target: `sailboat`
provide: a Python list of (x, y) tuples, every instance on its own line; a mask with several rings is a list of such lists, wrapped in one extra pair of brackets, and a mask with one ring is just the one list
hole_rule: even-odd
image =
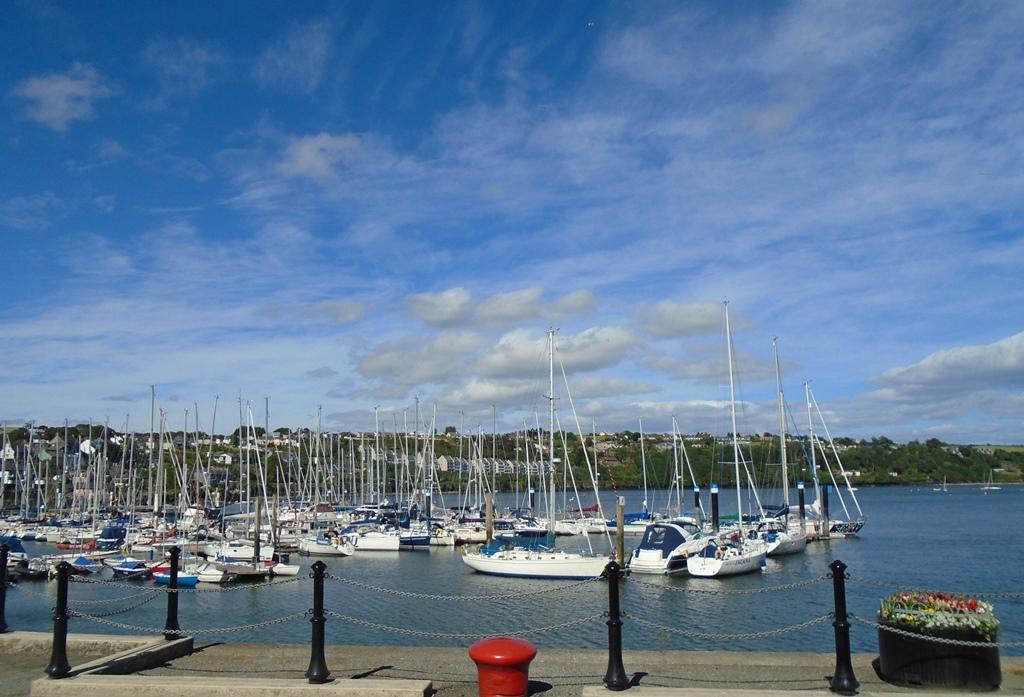
[(933, 491), (938, 492), (947, 493), (948, 491), (947, 485), (946, 476), (943, 477), (943, 482), (941, 487), (933, 487)]
[[(811, 390), (809, 383), (805, 383), (805, 390), (809, 431), (808, 436), (810, 451), (809, 463), (815, 485), (816, 499), (809, 509), (809, 513), (815, 520), (815, 526), (820, 537), (834, 537), (839, 538), (856, 536), (864, 526), (866, 520), (853, 487), (850, 483), (850, 476), (843, 466), (838, 450)], [(818, 469), (816, 452), (820, 449), (825, 470), (828, 474), (833, 488), (836, 493), (844, 513), (845, 519), (826, 518), (827, 511), (822, 510), (822, 484), (818, 477)], [(840, 474), (844, 479), (848, 493), (857, 511), (857, 517), (853, 516), (846, 503), (835, 475), (829, 463), (829, 458), (824, 446), (814, 431), (811, 408), (812, 404), (822, 426)]]
[(998, 490), (1002, 488), (994, 484), (994, 476), (992, 471), (990, 469), (987, 483), (982, 486), (980, 490), (987, 494), (989, 491)]
[(782, 386), (777, 343), (777, 338), (773, 338), (772, 345), (775, 368), (780, 430), (780, 458), (783, 495), (783, 508), (786, 517), (782, 520), (765, 520), (758, 524), (757, 533), (766, 542), (766, 552), (768, 556), (779, 556), (805, 552), (807, 541), (806, 531), (803, 526), (792, 528), (787, 524), (790, 507), (790, 498), (786, 435), (785, 402)]
[[(537, 578), (586, 579), (600, 576), (608, 561), (608, 557), (536, 547), (527, 547), (509, 545), (495, 551), (485, 550), (467, 553), (461, 558), (468, 566), (478, 572), (492, 575)], [(548, 456), (549, 468), (548, 525), (553, 538), (555, 516), (555, 425), (554, 370), (554, 329), (549, 329), (549, 410), (550, 422)]]
[(687, 559), (687, 570), (691, 576), (706, 577), (720, 577), (758, 571), (766, 561), (766, 546), (764, 540), (756, 536), (748, 537), (744, 532), (740, 474), (740, 452), (737, 428), (732, 340), (728, 309), (728, 303), (725, 302), (725, 316), (728, 362), (730, 393), (732, 433), (737, 503), (737, 530), (725, 537), (720, 537), (713, 540), (698, 554)]

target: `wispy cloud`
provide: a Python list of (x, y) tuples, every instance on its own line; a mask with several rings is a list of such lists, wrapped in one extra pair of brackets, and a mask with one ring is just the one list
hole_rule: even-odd
[(313, 92), (321, 82), (331, 52), (333, 41), (330, 23), (325, 20), (294, 24), (287, 32), (272, 43), (263, 53), (253, 69), (253, 74), (259, 82), (285, 91), (306, 94)]
[(73, 121), (90, 119), (94, 116), (93, 105), (97, 101), (114, 95), (114, 90), (91, 65), (76, 63), (65, 73), (53, 73), (29, 78), (17, 84), (11, 93), (26, 102), (23, 113), (25, 117), (59, 132), (66, 132)]
[(25, 230), (46, 228), (51, 224), (54, 216), (59, 213), (64, 206), (63, 202), (52, 192), (12, 197), (0, 201), (0, 227), (4, 227)]
[(194, 98), (202, 91), (225, 77), (230, 63), (228, 55), (213, 45), (188, 38), (152, 38), (142, 52), (142, 62), (154, 72), (159, 86), (158, 95), (148, 102), (150, 107), (162, 108), (167, 100), (175, 98)]

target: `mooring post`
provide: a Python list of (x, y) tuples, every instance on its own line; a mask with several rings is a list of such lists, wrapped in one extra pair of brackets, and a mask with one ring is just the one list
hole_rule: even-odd
[(719, 486), (715, 483), (710, 484), (711, 499), (712, 519), (713, 529), (715, 533), (718, 533), (720, 529), (719, 510)]
[(58, 583), (57, 602), (53, 614), (54, 623), (53, 638), (50, 662), (44, 672), (54, 679), (64, 678), (69, 675), (71, 668), (67, 657), (68, 599), (68, 588), (71, 566), (68, 562), (64, 561), (57, 566), (57, 577)]
[(324, 594), (324, 580), (326, 565), (321, 561), (317, 561), (312, 566), (311, 576), (314, 580), (314, 600), (311, 620), (312, 632), (311, 652), (309, 665), (305, 675), (309, 683), (320, 684), (328, 682), (330, 674), (325, 657), (325, 629)]
[(828, 539), (830, 536), (830, 522), (829, 499), (829, 495), (831, 491), (831, 484), (821, 486), (821, 514), (822, 520), (820, 533), (823, 538)]
[(797, 481), (797, 487), (799, 499), (799, 514), (801, 531), (805, 533), (806, 531), (806, 517), (805, 494), (805, 485), (803, 481)]
[(171, 546), (170, 551), (170, 569), (168, 586), (167, 609), (164, 637), (169, 640), (180, 638), (181, 634), (178, 619), (178, 577), (180, 550), (179, 546)]
[(621, 629), (622, 623), (620, 615), (619, 594), (619, 585), (622, 567), (614, 560), (607, 564), (603, 575), (608, 583), (609, 595), (607, 624), (608, 628), (608, 661), (606, 674), (603, 680), (608, 690), (621, 691), (629, 687), (630, 681), (623, 666)]
[(616, 559), (620, 567), (625, 564), (625, 548), (624, 535), (625, 519), (624, 515), (625, 499), (621, 496), (617, 496), (616, 501)]
[(5, 617), (6, 587), (7, 589), (7, 565), (10, 548), (6, 543), (0, 546), (0, 633), (6, 633), (9, 629)]
[(834, 594), (834, 610), (835, 618), (833, 623), (835, 635), (836, 666), (834, 674), (829, 680), (831, 692), (847, 695), (856, 694), (859, 683), (855, 677), (852, 666), (851, 657), (851, 652), (845, 590), (845, 571), (847, 567), (841, 560), (835, 560), (829, 566), (833, 580)]

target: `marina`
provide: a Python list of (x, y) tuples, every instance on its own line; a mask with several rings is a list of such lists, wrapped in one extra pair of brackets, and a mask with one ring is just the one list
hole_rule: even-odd
[[(625, 649), (723, 649), (715, 634), (754, 633), (789, 627), (829, 612), (833, 598), (824, 577), (833, 558), (842, 559), (849, 566), (849, 611), (862, 618), (874, 618), (880, 598), (903, 586), (968, 593), (1019, 593), (1019, 585), (1011, 570), (1024, 564), (1024, 533), (1015, 525), (996, 536), (989, 534), (998, 520), (1018, 518), (1024, 507), (1024, 487), (1007, 487), (986, 497), (974, 487), (951, 487), (938, 503), (931, 489), (896, 487), (863, 489), (860, 494), (872, 520), (857, 537), (809, 542), (804, 554), (768, 558), (763, 572), (720, 580), (644, 574), (632, 575), (622, 583)], [(204, 629), (256, 625), (298, 613), (293, 621), (227, 632), (222, 639), (240, 642), (307, 643), (309, 624), (300, 618), (309, 604), (309, 563), (318, 558), (336, 580), (326, 582), (326, 604), (348, 619), (328, 617), (327, 643), (441, 646), (467, 644), (480, 635), (524, 632), (544, 648), (600, 648), (606, 641), (603, 620), (581, 621), (604, 611), (605, 597), (602, 583), (511, 578), (475, 573), (463, 563), (461, 547), (433, 547), (420, 552), (356, 553), (349, 557), (303, 557), (297, 577), (222, 587), (228, 592), (185, 593), (181, 599), (181, 626)], [(7, 623), (17, 629), (47, 631), (56, 583), (24, 581), (8, 591)], [(825, 622), (802, 630), (728, 642), (730, 650), (781, 651), (828, 650), (832, 628)], [(138, 580), (114, 584), (72, 583), (71, 608), (79, 598), (87, 609), (93, 602), (145, 592), (153, 582)], [(995, 612), (1002, 625), (1000, 639), (1010, 643), (1024, 640), (1024, 609), (1019, 599), (995, 599)], [(132, 610), (122, 621), (140, 627), (163, 628), (164, 612), (160, 599)], [(877, 638), (871, 629), (855, 625), (850, 633), (854, 652), (875, 651)], [(79, 618), (72, 620), (72, 631), (111, 633), (119, 628)], [(810, 581), (807, 585), (768, 596), (758, 591)], [(642, 491), (626, 491), (626, 508), (642, 503)], [(571, 550), (576, 538), (560, 538), (557, 544)], [(147, 600), (145, 596), (106, 606), (112, 608)], [(995, 555), (1002, 555), (1006, 564), (986, 564)], [(1003, 649), (1007, 655), (1021, 655), (1021, 647)], [(28, 542), (25, 547), (34, 553), (43, 544)], [(422, 595), (452, 596), (446, 603)], [(487, 602), (458, 599), (481, 596), (493, 599)], [(657, 491), (651, 500), (667, 496), (669, 491)], [(627, 553), (640, 540), (632, 538)], [(732, 512), (723, 504), (722, 515)]]

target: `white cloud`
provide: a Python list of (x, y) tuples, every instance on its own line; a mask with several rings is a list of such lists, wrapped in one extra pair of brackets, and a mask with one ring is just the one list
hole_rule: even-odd
[(356, 357), (356, 365), (363, 376), (380, 380), (385, 385), (397, 385), (407, 389), (419, 385), (449, 382), (461, 376), (465, 369), (463, 359), (480, 349), (485, 341), (478, 334), (461, 331), (444, 331), (430, 339), (419, 337), (408, 337), (371, 346), (360, 352)]
[(637, 309), (641, 327), (650, 334), (659, 338), (688, 338), (719, 334), (724, 331), (724, 318), (722, 305), (713, 303), (683, 303), (666, 300), (649, 307)]
[(63, 208), (63, 202), (51, 192), (40, 194), (34, 194), (26, 196), (16, 196), (0, 201), (0, 226), (24, 230), (45, 228), (51, 224), (53, 216)]
[(455, 287), (439, 293), (421, 293), (408, 296), (405, 300), (406, 309), (415, 317), (428, 324), (439, 326), (445, 326), (461, 324), (471, 317), (472, 309), (472, 299), (469, 291), (461, 287)]
[(68, 72), (50, 74), (29, 78), (20, 83), (12, 90), (12, 94), (27, 101), (24, 111), (26, 117), (59, 132), (65, 132), (72, 121), (90, 119), (93, 115), (93, 105), (95, 101), (112, 96), (114, 90), (101, 77), (93, 67), (87, 64), (75, 63)]
[(481, 301), (476, 309), (476, 316), (481, 322), (506, 325), (528, 318), (537, 316), (540, 310), (542, 295), (542, 288), (534, 287), (493, 295)]
[(182, 38), (173, 39), (155, 38), (150, 40), (142, 54), (143, 61), (155, 72), (160, 86), (160, 95), (149, 104), (156, 107), (161, 107), (165, 99), (171, 97), (193, 97), (225, 76), (229, 62), (227, 55), (215, 47), (195, 40)]
[[(636, 337), (617, 327), (593, 327), (574, 335), (556, 337), (556, 360), (561, 360), (567, 373), (586, 372), (614, 365), (623, 360), (637, 343)], [(475, 371), (483, 376), (534, 378), (546, 372), (548, 348), (548, 340), (525, 330), (516, 330), (503, 335), (496, 345), (481, 357), (474, 366)]]
[(291, 139), (286, 146), (277, 168), (284, 175), (290, 177), (303, 177), (313, 179), (327, 179), (334, 175), (334, 167), (358, 151), (360, 144), (359, 138), (352, 134), (336, 135), (321, 133), (313, 136), (299, 137)]
[(905, 399), (910, 397), (925, 398), (941, 395), (954, 395), (989, 389), (1015, 389), (1024, 386), (1024, 331), (987, 345), (963, 346), (934, 352), (914, 365), (888, 370), (874, 380), (877, 385), (897, 391)]
[(310, 308), (309, 314), (314, 317), (324, 317), (334, 324), (350, 324), (358, 321), (363, 318), (366, 308), (362, 303), (351, 300), (330, 300), (317, 303)]
[(318, 379), (332, 378), (338, 376), (339, 372), (327, 366), (323, 366), (318, 368), (307, 371), (307, 376)]
[(597, 298), (590, 290), (577, 290), (562, 296), (552, 303), (551, 309), (555, 315), (564, 317), (588, 313), (596, 309), (597, 303)]
[(315, 21), (293, 26), (282, 36), (266, 49), (254, 68), (254, 75), (259, 82), (291, 92), (306, 94), (313, 92), (321, 81), (332, 47), (331, 26), (325, 21)]

